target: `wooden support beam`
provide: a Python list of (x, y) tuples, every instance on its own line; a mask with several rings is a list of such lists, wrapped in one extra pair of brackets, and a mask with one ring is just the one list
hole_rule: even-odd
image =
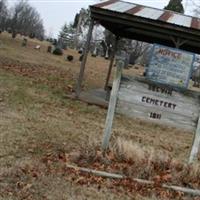
[(188, 40), (184, 40), (179, 38), (176, 39), (175, 37), (171, 36), (170, 37), (173, 42), (175, 46), (175, 48), (179, 49), (181, 46), (188, 42)]
[(79, 76), (77, 81), (76, 92), (76, 97), (79, 97), (81, 91), (81, 87), (83, 79), (85, 67), (88, 55), (90, 44), (90, 40), (91, 42), (92, 34), (94, 25), (94, 21), (95, 20), (91, 19), (88, 32), (87, 39), (84, 52), (83, 55), (83, 59), (81, 63)]
[(112, 55), (109, 66), (108, 73), (106, 78), (106, 82), (104, 88), (106, 91), (109, 83), (109, 82), (111, 74), (112, 69), (115, 56), (117, 49), (119, 38), (120, 37), (115, 36), (115, 40), (114, 47), (112, 54)]
[[(66, 164), (66, 167), (70, 169), (73, 169), (77, 171), (79, 170), (79, 171), (91, 174), (97, 176), (103, 177), (103, 178), (120, 179), (130, 178), (126, 176), (118, 174), (110, 173), (102, 171), (89, 169), (87, 168), (78, 167), (73, 165)], [(172, 191), (182, 192), (186, 194), (196, 196), (200, 196), (200, 190), (196, 189), (192, 189), (178, 186), (163, 184), (161, 184), (160, 187), (167, 189), (174, 190)], [(134, 181), (140, 184), (149, 185), (155, 185), (155, 183), (156, 182), (147, 180), (135, 178), (131, 178)]]
[(200, 142), (200, 116), (198, 122), (198, 123), (196, 131), (194, 138), (192, 147), (189, 159), (189, 163), (191, 164), (192, 163), (196, 160), (197, 160), (198, 152), (199, 152)]
[(122, 72), (122, 70), (124, 66), (124, 61), (122, 60), (117, 60), (117, 67), (114, 80), (110, 98), (108, 110), (106, 120), (105, 126), (104, 135), (102, 143), (102, 150), (105, 152), (107, 149), (109, 144), (110, 136), (111, 138), (112, 126), (113, 120), (116, 106), (118, 93), (120, 85), (121, 78)]

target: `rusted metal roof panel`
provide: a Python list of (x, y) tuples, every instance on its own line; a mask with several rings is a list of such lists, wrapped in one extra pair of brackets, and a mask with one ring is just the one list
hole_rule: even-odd
[(125, 12), (131, 14), (132, 14), (132, 15), (136, 13), (137, 13), (144, 8), (143, 6), (139, 5), (138, 5), (133, 8)]
[(195, 29), (200, 29), (200, 19), (196, 18), (193, 18), (192, 20), (191, 27)]
[(106, 1), (102, 3), (94, 5), (93, 7), (96, 7), (116, 12), (128, 14), (146, 19), (162, 21), (168, 24), (195, 29), (196, 29), (200, 30), (200, 19), (185, 15), (177, 13), (170, 11), (153, 8), (136, 4), (122, 1), (120, 0), (109, 0), (111, 1)]
[(163, 21), (167, 21), (169, 19), (173, 16), (173, 13), (170, 11), (166, 11), (157, 19)]

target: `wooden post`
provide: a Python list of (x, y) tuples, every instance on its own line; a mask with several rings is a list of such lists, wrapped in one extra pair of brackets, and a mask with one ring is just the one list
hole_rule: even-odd
[(116, 105), (117, 101), (117, 98), (120, 85), (121, 78), (123, 66), (124, 66), (124, 61), (122, 60), (117, 60), (117, 67), (114, 80), (110, 98), (108, 110), (106, 120), (105, 126), (104, 135), (102, 143), (102, 150), (105, 152), (108, 147), (110, 138), (111, 136), (111, 132), (112, 126), (115, 110)]
[(79, 76), (78, 78), (76, 90), (76, 97), (79, 97), (81, 90), (81, 86), (83, 79), (84, 74), (85, 66), (86, 63), (89, 50), (91, 38), (92, 38), (92, 33), (94, 25), (94, 21), (95, 20), (91, 19), (88, 32), (87, 39), (84, 52), (83, 53), (83, 59), (81, 63)]
[(109, 82), (112, 69), (115, 56), (116, 50), (117, 52), (117, 47), (119, 39), (120, 38), (116, 36), (115, 40), (114, 47), (112, 55), (109, 66), (108, 73), (106, 78), (106, 82), (104, 88), (104, 90), (107, 90), (108, 84)]
[[(87, 168), (79, 167), (71, 165), (66, 164), (66, 167), (70, 169), (72, 169), (78, 171), (84, 172), (92, 175), (99, 176), (104, 178), (119, 179), (124, 179), (129, 178), (131, 180), (136, 182), (140, 184), (154, 185), (157, 184), (153, 181), (151, 181), (143, 179), (133, 178), (118, 174), (113, 173), (109, 173), (104, 171), (95, 170)], [(159, 186), (166, 189), (174, 190), (173, 191), (181, 192), (195, 196), (200, 196), (200, 190), (187, 188), (185, 187), (176, 186), (172, 185), (162, 184)]]
[(196, 131), (193, 142), (192, 148), (189, 159), (189, 163), (190, 163), (194, 162), (197, 158), (198, 153), (200, 144), (200, 116), (198, 122), (198, 123)]

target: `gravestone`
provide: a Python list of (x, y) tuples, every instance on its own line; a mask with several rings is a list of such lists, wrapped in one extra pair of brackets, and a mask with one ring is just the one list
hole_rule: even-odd
[(13, 39), (16, 38), (17, 33), (14, 31), (12, 33), (12, 37)]
[(66, 60), (70, 62), (73, 61), (74, 57), (71, 55), (69, 55), (65, 57), (65, 61)]
[(56, 55), (63, 55), (63, 53), (62, 49), (58, 47), (54, 47), (54, 49), (52, 51), (53, 54)]
[(92, 53), (92, 57), (96, 57), (97, 55), (97, 48), (95, 47)]
[(84, 54), (82, 54), (79, 58), (80, 63), (83, 59)]
[(27, 45), (27, 39), (25, 38), (23, 38), (22, 45), (24, 47), (28, 46)]
[(61, 38), (57, 41), (58, 40), (54, 40), (54, 45), (55, 43), (52, 53), (55, 55), (63, 55), (62, 46), (62, 39)]
[(0, 39), (0, 48), (3, 48), (3, 43)]
[(47, 48), (47, 52), (50, 53), (52, 52), (52, 46), (48, 46)]
[(40, 50), (41, 46), (40, 45), (36, 45), (34, 48), (34, 49), (39, 50)]

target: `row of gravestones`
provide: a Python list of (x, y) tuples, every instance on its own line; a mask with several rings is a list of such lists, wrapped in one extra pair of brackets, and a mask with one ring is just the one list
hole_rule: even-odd
[[(58, 41), (54, 39), (52, 42), (53, 47), (53, 49), (51, 45), (48, 46), (47, 51), (47, 52), (52, 53), (56, 55), (63, 55), (62, 46), (62, 42), (63, 41), (59, 40)], [(109, 59), (111, 52), (109, 51), (109, 47), (106, 51), (106, 55), (105, 53), (101, 47), (101, 46), (96, 47), (96, 45), (90, 54), (94, 57), (99, 56), (106, 58), (104, 59)], [(129, 68), (129, 64), (134, 65), (135, 63), (135, 61), (134, 56), (125, 52), (125, 54), (124, 56), (126, 57), (125, 62), (125, 68)], [(82, 61), (83, 57), (83, 49), (80, 49), (79, 52), (81, 55), (79, 59), (79, 61)], [(22, 42), (22, 46), (27, 46), (27, 40), (25, 37)], [(73, 56), (72, 55), (68, 55), (70, 56), (67, 56), (66, 60), (71, 61), (73, 60)], [(40, 49), (40, 47), (35, 47), (35, 49)], [(2, 33), (1, 29), (0, 31), (0, 35)]]
[[(94, 57), (98, 56), (103, 57), (106, 59), (109, 59), (111, 57), (112, 51), (112, 46), (109, 47), (105, 45), (105, 42), (103, 41), (99, 43), (99, 41), (97, 41), (97, 43), (91, 45), (91, 55)], [(136, 52), (132, 52), (132, 53), (124, 51), (125, 63), (125, 68), (129, 68), (129, 65), (135, 65), (137, 63), (136, 56), (133, 54)], [(146, 59), (144, 64), (142, 61), (142, 65), (146, 65), (148, 61), (148, 59), (146, 62)], [(140, 60), (144, 59), (139, 58)], [(104, 43), (104, 45), (101, 44)]]
[[(53, 44), (53, 49), (51, 45), (47, 47), (47, 52), (52, 53), (56, 55), (63, 55), (62, 46), (62, 40), (58, 40), (58, 41), (55, 39), (51, 41), (52, 46)], [(96, 45), (91, 52), (91, 54), (93, 57), (100, 56), (106, 58), (104, 59), (109, 59), (111, 53), (108, 47), (107, 49), (106, 52), (106, 54), (101, 46), (102, 45), (98, 45), (98, 48)], [(134, 56), (133, 56), (130, 54), (126, 53), (125, 58), (126, 56), (125, 67), (126, 68), (128, 68), (129, 64), (135, 64)], [(22, 42), (22, 46), (27, 46), (27, 40), (25, 37)], [(83, 49), (81, 49), (80, 48), (79, 53), (81, 52), (81, 54), (83, 53)], [(83, 57), (83, 55), (81, 55), (79, 60), (81, 61)], [(1, 35), (2, 31), (0, 28), (0, 33)], [(71, 57), (70, 56), (69, 61), (71, 60)]]
[[(94, 47), (94, 48), (91, 52), (91, 56), (94, 57), (100, 56), (106, 58), (104, 59), (109, 59), (111, 55), (111, 53), (108, 49), (106, 52), (106, 54), (104, 54), (103, 50), (100, 48)], [(136, 63), (135, 57), (133, 53), (131, 54), (132, 53), (128, 53), (124, 51), (125, 63), (125, 67), (123, 68), (127, 69), (131, 66), (129, 65), (135, 65)]]
[[(57, 43), (57, 40), (53, 40), (52, 43), (52, 45), (49, 45), (47, 48), (47, 52), (50, 53), (57, 55), (63, 55), (63, 52), (59, 41), (59, 39)], [(26, 47), (28, 43), (28, 39), (24, 37), (21, 44), (23, 46), (21, 47)], [(70, 61), (70, 62), (73, 61), (74, 57), (71, 55), (67, 55), (65, 58), (65, 60)], [(82, 61), (83, 57), (83, 51), (82, 51), (78, 53), (81, 53), (81, 56), (79, 57), (79, 61)], [(33, 48), (39, 50), (40, 50), (41, 45), (40, 47), (40, 45), (37, 45)], [(2, 42), (0, 40), (0, 47), (2, 46)], [(0, 28), (0, 33), (1, 35), (2, 31)], [(53, 44), (53, 48), (52, 46)]]
[[(63, 55), (63, 52), (61, 48), (59, 47), (54, 46), (53, 49), (51, 45), (50, 44), (47, 48), (47, 52), (50, 53), (57, 55)], [(67, 55), (65, 58), (65, 60), (70, 61), (70, 62), (73, 61), (74, 57), (71, 55)]]
[[(49, 53), (52, 53), (56, 55), (63, 55), (63, 52), (61, 46), (61, 41), (53, 40), (52, 44), (54, 45), (53, 49), (51, 45), (50, 44), (47, 48), (47, 52)], [(194, 82), (194, 87), (200, 87), (200, 66), (199, 64), (200, 62), (198, 62), (198, 66), (194, 69), (191, 77)], [(125, 67), (126, 69), (129, 68), (129, 64), (133, 65), (135, 64), (135, 60), (134, 55), (129, 54), (126, 52), (124, 52), (125, 62)], [(95, 47), (91, 54), (93, 57), (100, 56), (98, 55), (105, 57), (105, 59), (109, 59), (109, 53), (110, 52), (106, 51), (106, 55), (104, 55), (103, 49)], [(77, 52), (80, 54), (79, 61), (82, 61), (83, 57), (83, 49), (81, 49)], [(71, 62), (74, 59), (72, 55), (69, 55), (64, 59)], [(25, 38), (23, 38), (22, 45), (24, 47), (28, 46), (27, 45), (28, 40)], [(35, 49), (41, 50), (40, 49), (40, 45), (36, 45)], [(2, 31), (0, 28), (0, 33), (1, 35)], [(2, 44), (0, 41), (0, 46), (2, 46)], [(145, 73), (144, 74), (145, 76)]]
[[(13, 32), (11, 28), (6, 29), (8, 30), (4, 30), (0, 29), (0, 35), (2, 32), (6, 32), (12, 35), (12, 38), (16, 38), (16, 37), (18, 34), (23, 37), (28, 37), (33, 39), (34, 37), (35, 39), (35, 34), (34, 33), (30, 33), (29, 35), (19, 32), (18, 32), (14, 30)], [(43, 39), (39, 39), (42, 41), (43, 41)]]

